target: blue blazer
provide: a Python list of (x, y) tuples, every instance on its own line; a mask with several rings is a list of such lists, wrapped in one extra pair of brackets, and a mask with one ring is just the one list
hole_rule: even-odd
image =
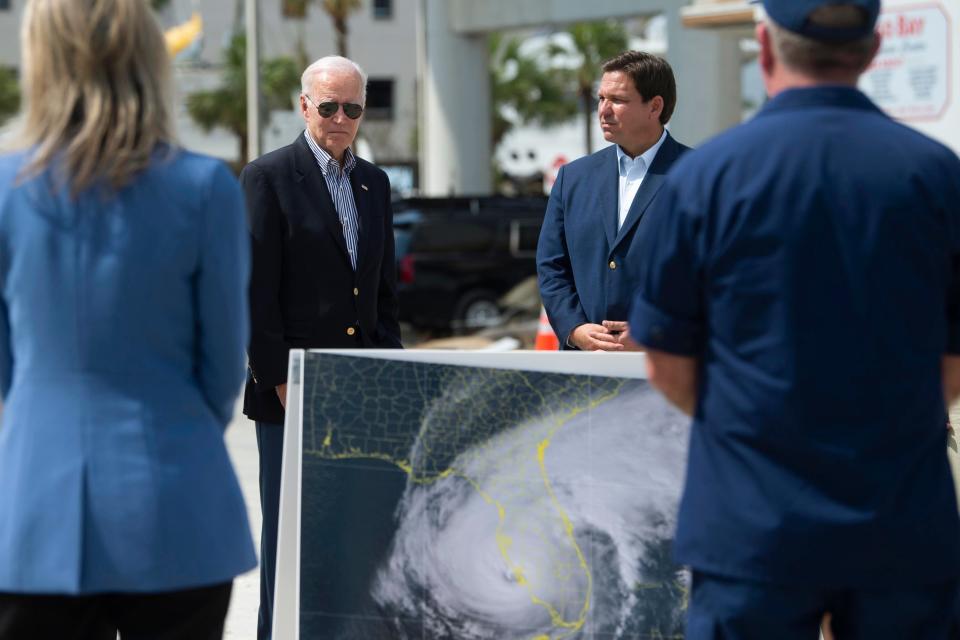
[(640, 221), (662, 185), (666, 173), (681, 154), (690, 149), (676, 141), (668, 133), (637, 193), (623, 225), (617, 230), (619, 214), (619, 171), (615, 144), (561, 167), (551, 192), (538, 244), (537, 257), (539, 287), (544, 307), (563, 349), (572, 330), (583, 323), (599, 323), (605, 320), (625, 321), (627, 317), (644, 259), (636, 250), (643, 227)]
[(248, 335), (246, 299), (249, 260), (242, 194), (236, 181), (222, 162), (167, 148), (127, 187), (116, 193), (94, 188), (74, 198), (48, 173), (18, 181), (25, 154), (0, 156), (0, 387), (4, 402), (0, 436), (0, 592), (71, 594), (168, 591), (225, 582), (256, 565), (245, 505), (222, 438), (244, 376), (244, 350)]

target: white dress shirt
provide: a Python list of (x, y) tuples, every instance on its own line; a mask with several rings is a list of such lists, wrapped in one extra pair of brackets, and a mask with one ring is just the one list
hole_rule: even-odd
[(351, 265), (355, 271), (357, 266), (359, 218), (349, 176), (356, 165), (356, 158), (349, 147), (344, 151), (344, 167), (316, 142), (308, 130), (304, 130), (304, 136), (320, 167), (334, 205), (340, 219)]
[(641, 155), (633, 158), (626, 154), (621, 147), (617, 145), (617, 154), (619, 178), (619, 207), (618, 230), (623, 225), (635, 197), (656, 155), (666, 138), (667, 132), (666, 128), (656, 143)]

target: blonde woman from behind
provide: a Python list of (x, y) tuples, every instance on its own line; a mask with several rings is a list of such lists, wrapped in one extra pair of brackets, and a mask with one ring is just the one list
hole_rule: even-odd
[(256, 562), (242, 497), (222, 439), (244, 376), (244, 350), (248, 335), (246, 291), (249, 261), (242, 192), (223, 163), (182, 150), (175, 144), (171, 123), (170, 69), (161, 33), (145, 0), (28, 0), (21, 33), (24, 100), (17, 150), (0, 157), (0, 386), (4, 408), (0, 430), (0, 640), (50, 640), (127, 639), (220, 639), (234, 576), (254, 567)]

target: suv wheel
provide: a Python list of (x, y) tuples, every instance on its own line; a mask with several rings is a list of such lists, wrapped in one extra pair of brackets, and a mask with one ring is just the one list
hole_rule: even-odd
[(472, 290), (464, 294), (458, 302), (454, 316), (457, 327), (467, 330), (474, 330), (488, 327), (501, 323), (501, 311), (497, 302), (497, 296), (492, 291), (484, 290)]

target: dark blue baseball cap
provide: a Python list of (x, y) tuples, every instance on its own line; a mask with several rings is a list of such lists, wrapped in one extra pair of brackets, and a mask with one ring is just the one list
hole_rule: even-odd
[[(880, 10), (880, 0), (762, 0), (765, 12), (775, 23), (788, 31), (819, 41), (830, 42), (845, 42), (859, 39), (873, 33)], [(811, 23), (809, 17), (813, 11), (827, 5), (845, 5), (857, 7), (863, 10), (864, 18), (863, 22), (855, 27), (831, 28)]]

